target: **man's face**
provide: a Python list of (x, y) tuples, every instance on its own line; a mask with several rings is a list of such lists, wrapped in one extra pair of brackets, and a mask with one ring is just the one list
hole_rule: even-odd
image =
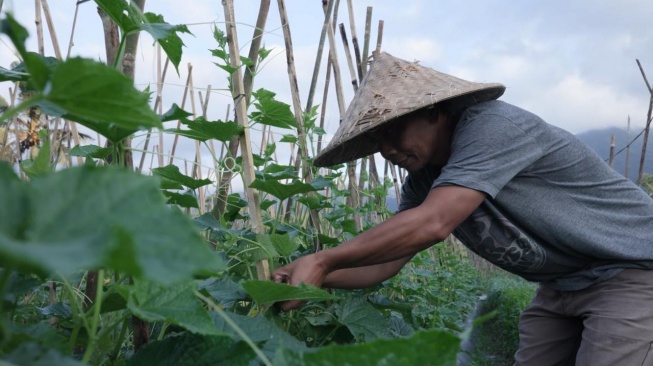
[(422, 112), (415, 113), (392, 122), (371, 133), (372, 138), (376, 140), (379, 145), (381, 154), (384, 158), (410, 172), (415, 172), (428, 165), (439, 166), (444, 166), (448, 160), (450, 152), (451, 135), (453, 129), (448, 117), (442, 113), (434, 113), (427, 110)]

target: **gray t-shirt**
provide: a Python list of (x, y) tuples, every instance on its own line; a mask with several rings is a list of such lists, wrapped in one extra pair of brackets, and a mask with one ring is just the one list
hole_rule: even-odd
[(532, 281), (540, 282), (554, 289), (566, 291), (579, 290), (612, 277), (624, 268), (640, 268), (653, 269), (653, 200), (633, 183), (612, 169), (593, 151), (569, 132), (546, 123), (536, 115), (502, 101), (489, 101), (467, 108), (454, 129), (450, 160), (440, 173), (430, 166), (409, 176), (403, 186), (399, 212), (422, 204), (432, 187), (457, 185), (484, 192), (488, 197), (479, 208), (454, 231), (454, 235), (470, 249), (498, 266)]

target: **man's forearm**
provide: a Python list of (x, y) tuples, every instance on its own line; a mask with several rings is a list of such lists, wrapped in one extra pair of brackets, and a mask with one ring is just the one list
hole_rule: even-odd
[(401, 269), (412, 257), (406, 257), (395, 261), (368, 266), (342, 269), (331, 272), (327, 275), (323, 284), (323, 287), (343, 289), (359, 289), (374, 286), (396, 275)]

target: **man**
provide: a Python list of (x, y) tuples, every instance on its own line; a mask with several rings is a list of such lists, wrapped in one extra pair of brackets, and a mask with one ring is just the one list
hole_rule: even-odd
[[(520, 317), (520, 346), (515, 356), (517, 365), (653, 365), (653, 259), (653, 200), (634, 184), (613, 170), (597, 155), (568, 132), (548, 124), (532, 113), (498, 100), (505, 89), (504, 85), (473, 83), (382, 53), (377, 55), (331, 143), (315, 160), (317, 166), (330, 166), (380, 151), (385, 158), (410, 172), (403, 186), (399, 213), (379, 225), (336, 247), (303, 257), (273, 273), (273, 280), (294, 285), (301, 283), (333, 288), (359, 288), (371, 286), (395, 275), (412, 256), (453, 233), (463, 244), (496, 265), (540, 285), (531, 305)], [(292, 301), (281, 304), (284, 311), (298, 307), (301, 303)]]

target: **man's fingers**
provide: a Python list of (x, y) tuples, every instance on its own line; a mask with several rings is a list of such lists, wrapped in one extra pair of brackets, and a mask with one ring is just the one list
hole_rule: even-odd
[(281, 310), (285, 312), (296, 309), (300, 307), (306, 303), (303, 301), (292, 300), (294, 301), (286, 301), (282, 303), (281, 304)]
[(280, 283), (284, 283), (288, 284), (290, 280), (288, 275), (284, 273), (273, 273), (272, 278), (274, 282)]

